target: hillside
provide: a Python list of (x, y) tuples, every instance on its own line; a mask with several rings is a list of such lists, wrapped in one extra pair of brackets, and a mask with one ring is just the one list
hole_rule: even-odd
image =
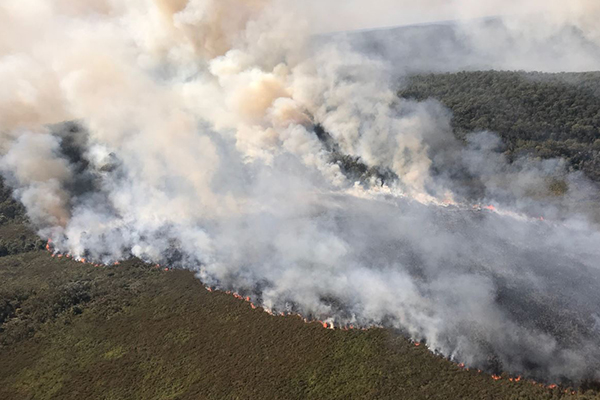
[[(441, 399), (454, 398), (503, 399), (591, 399), (600, 398), (586, 383), (577, 394), (566, 388), (550, 388), (524, 379), (517, 381), (505, 375), (499, 379), (475, 370), (466, 370), (389, 330), (377, 329), (347, 331), (324, 329), (319, 322), (305, 323), (296, 316), (277, 317), (253, 308), (246, 302), (224, 293), (206, 291), (190, 271), (167, 271), (132, 260), (110, 267), (96, 267), (64, 258), (52, 258), (49, 253), (27, 244), (34, 238), (17, 211), (14, 217), (4, 219), (0, 229), (0, 236), (11, 244), (11, 254), (0, 257), (0, 396), (3, 400), (21, 399), (389, 399)], [(5, 205), (18, 207), (11, 199), (5, 199)]]
[(306, 324), (297, 317), (274, 317), (226, 294), (206, 292), (191, 273), (182, 271), (164, 272), (132, 260), (117, 267), (97, 268), (67, 260), (53, 259), (45, 252), (36, 251), (0, 258), (3, 309), (0, 355), (0, 399), (70, 399), (93, 398), (129, 399), (335, 399), (504, 398), (508, 399), (599, 398), (592, 395), (566, 395), (562, 390), (537, 386), (528, 381), (512, 382), (505, 377), (496, 381), (488, 374), (465, 370), (387, 330), (349, 331), (323, 329), (319, 323)]
[(408, 79), (405, 86), (399, 93), (401, 97), (422, 100), (432, 97), (439, 100), (452, 111), (455, 134), (460, 138), (472, 131), (490, 130), (500, 135), (507, 147), (507, 155), (514, 156), (526, 153), (536, 157), (547, 158), (563, 157), (568, 161), (572, 169), (582, 171), (593, 180), (600, 181), (600, 73), (596, 72), (576, 74), (572, 73), (551, 74), (514, 72), (485, 71), (481, 72), (464, 72), (449, 74), (431, 74), (414, 76)]
[[(0, 400), (41, 399), (460, 399), (600, 399), (597, 383), (584, 382), (576, 393), (567, 387), (553, 387), (505, 375), (498, 377), (475, 370), (468, 370), (428, 351), (424, 345), (417, 346), (396, 332), (384, 329), (352, 330), (325, 330), (319, 322), (306, 323), (296, 316), (274, 317), (242, 300), (221, 292), (207, 292), (190, 271), (166, 271), (133, 259), (111, 267), (98, 267), (52, 256), (44, 250), (45, 243), (30, 230), (23, 208), (12, 199), (10, 190), (0, 184), (0, 364)], [(416, 99), (437, 98), (454, 112), (453, 127), (458, 138), (473, 130), (493, 130), (503, 138), (508, 156), (567, 157), (573, 170), (579, 170), (600, 181), (600, 74), (548, 74), (500, 72), (477, 72), (413, 76), (399, 95)], [(382, 174), (341, 155), (339, 161), (349, 175)], [(316, 131), (325, 138), (326, 132)]]

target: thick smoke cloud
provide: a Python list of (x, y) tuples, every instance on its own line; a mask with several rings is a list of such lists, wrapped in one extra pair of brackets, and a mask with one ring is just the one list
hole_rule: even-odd
[[(597, 194), (583, 177), (567, 173), (560, 160), (507, 162), (501, 155), (497, 138), (490, 132), (474, 132), (463, 146), (451, 133), (449, 112), (435, 101), (415, 102), (396, 98), (394, 84), (398, 71), (382, 59), (356, 51), (351, 43), (335, 38), (312, 40), (314, 10), (279, 1), (186, 1), (148, 0), (85, 2), (29, 0), (0, 5), (0, 21), (8, 26), (0, 44), (0, 79), (7, 84), (0, 93), (1, 169), (42, 237), (51, 238), (57, 251), (107, 264), (133, 256), (152, 262), (193, 269), (206, 285), (239, 291), (272, 311), (297, 312), (337, 324), (382, 325), (398, 329), (451, 358), (489, 369), (525, 373), (544, 379), (598, 379), (600, 331), (598, 324), (600, 232), (577, 201)], [(554, 179), (566, 182), (566, 195), (551, 197), (548, 187)], [(493, 204), (498, 211), (472, 209), (475, 204)]]

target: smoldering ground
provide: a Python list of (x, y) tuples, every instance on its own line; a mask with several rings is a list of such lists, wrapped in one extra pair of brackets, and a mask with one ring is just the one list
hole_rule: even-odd
[[(1, 42), (0, 76), (7, 85), (1, 94), (2, 172), (42, 237), (51, 238), (56, 250), (107, 264), (133, 256), (149, 261), (195, 270), (206, 285), (239, 291), (267, 308), (334, 320), (336, 324), (383, 325), (401, 330), (443, 354), (470, 365), (555, 380), (599, 379), (598, 266), (600, 235), (591, 210), (579, 207), (580, 198), (597, 199), (597, 189), (580, 175), (569, 172), (562, 161), (506, 160), (494, 133), (474, 132), (464, 144), (452, 136), (449, 112), (435, 101), (415, 102), (396, 98), (396, 71), (387, 61), (355, 51), (346, 41), (312, 41), (311, 17), (291, 13), (287, 2), (246, 1), (242, 3), (207, 1), (76, 2), (28, 2), (1, 6), (0, 16), (15, 40)], [(572, 23), (592, 40), (596, 37), (578, 17), (558, 24)], [(565, 183), (566, 192), (552, 196), (548, 187), (555, 179)], [(475, 204), (493, 205), (497, 211), (471, 208)]]

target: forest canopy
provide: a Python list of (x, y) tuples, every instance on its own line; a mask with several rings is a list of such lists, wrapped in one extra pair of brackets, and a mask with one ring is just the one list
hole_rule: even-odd
[(416, 75), (409, 78), (399, 93), (400, 97), (418, 100), (436, 98), (453, 112), (452, 126), (457, 137), (462, 138), (469, 132), (487, 130), (497, 133), (506, 145), (506, 154), (511, 157), (527, 154), (545, 159), (561, 157), (567, 160), (572, 170), (582, 171), (593, 180), (600, 181), (600, 72), (551, 74), (535, 72), (478, 71), (453, 73)]

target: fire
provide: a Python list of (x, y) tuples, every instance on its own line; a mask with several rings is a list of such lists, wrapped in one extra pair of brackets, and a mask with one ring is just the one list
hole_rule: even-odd
[(496, 208), (492, 205), (488, 205), (490, 206), (486, 206), (485, 209), (492, 211), (496, 211)]
[[(277, 316), (296, 315), (302, 319), (305, 323), (310, 323), (315, 321), (304, 317), (298, 313), (275, 312), (267, 307), (263, 306), (263, 311), (273, 316)], [(251, 296), (245, 296), (245, 297), (238, 293), (230, 290), (228, 290), (224, 293), (231, 295), (235, 298), (248, 302), (253, 310), (258, 308), (252, 301)], [(321, 320), (315, 320), (325, 329), (335, 329), (334, 323)], [(349, 325), (342, 325), (338, 328), (346, 331), (355, 329), (368, 330), (368, 328), (362, 327), (354, 327), (356, 326), (351, 324)], [(535, 386), (546, 387), (549, 389), (554, 389), (558, 388), (558, 384), (545, 385), (532, 380), (530, 383)], [(511, 382), (519, 382), (523, 379), (521, 375), (516, 377), (508, 377), (507, 379)], [(463, 363), (460, 363), (456, 366), (467, 371), (471, 370)], [(493, 374), (490, 376), (493, 380), (498, 381), (502, 379), (502, 376)], [(420, 347), (422, 343), (415, 340), (413, 343), (415, 347)], [(216, 290), (208, 286), (204, 286), (207, 291), (212, 292)], [(485, 209), (496, 210), (494, 206), (489, 206)], [(477, 373), (481, 374), (483, 371), (480, 369), (476, 369)], [(165, 268), (164, 271), (169, 271), (169, 268)], [(85, 262), (84, 258), (81, 262)], [(157, 269), (160, 265), (156, 265)], [(567, 389), (565, 393), (569, 392)]]
[(447, 198), (442, 201), (442, 205), (447, 206), (451, 205), (455, 205), (456, 203), (451, 199)]

